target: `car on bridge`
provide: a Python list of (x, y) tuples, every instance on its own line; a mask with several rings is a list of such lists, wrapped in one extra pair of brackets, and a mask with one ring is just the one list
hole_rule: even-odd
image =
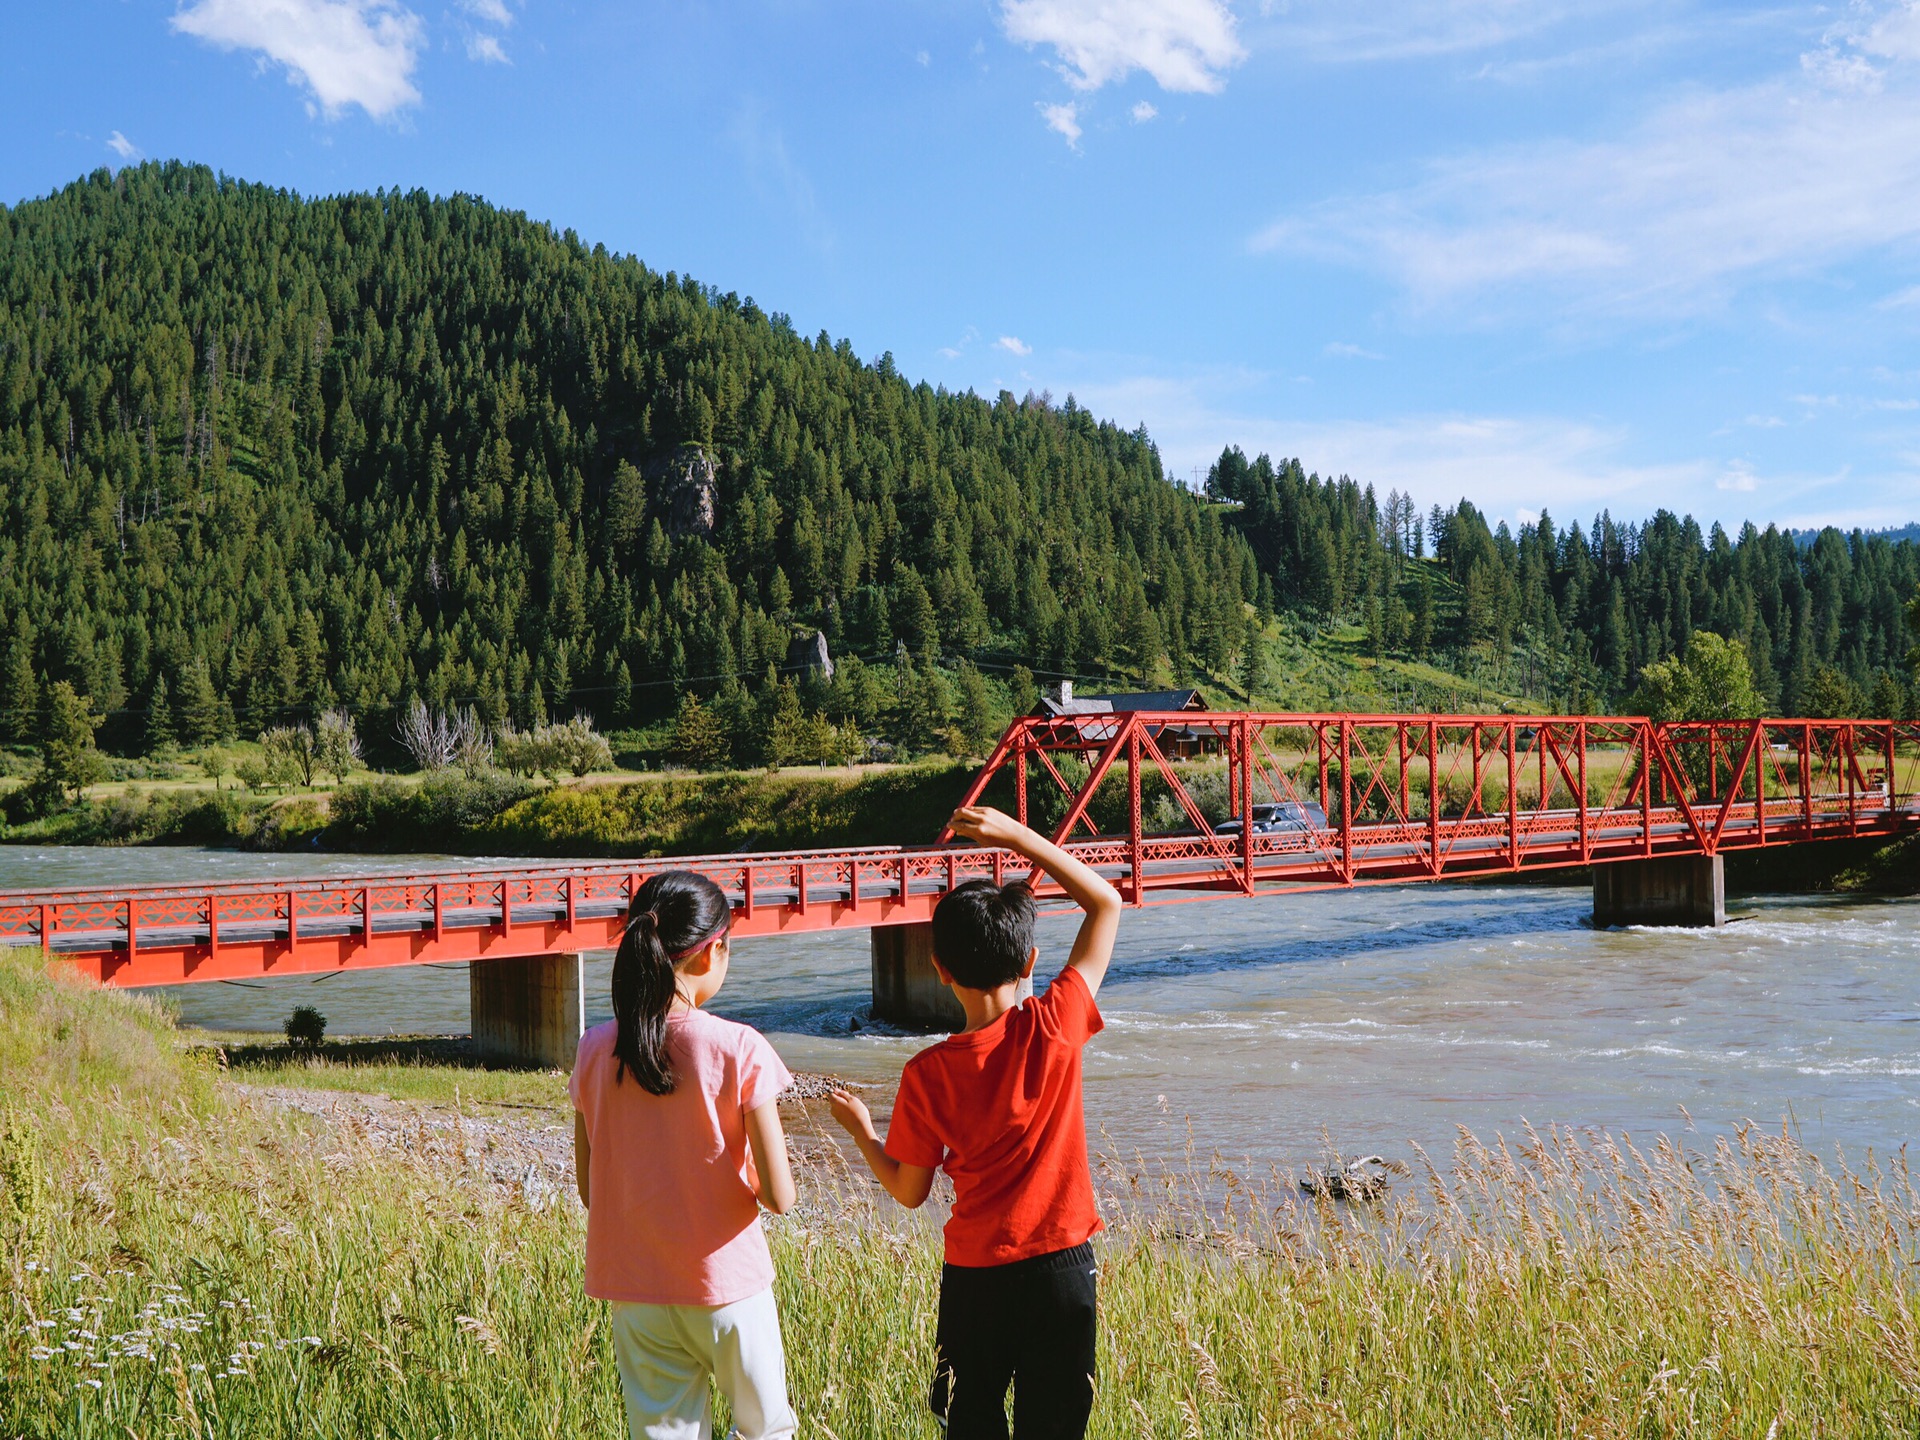
[[(1252, 831), (1255, 835), (1293, 832), (1329, 828), (1328, 818), (1322, 807), (1310, 802), (1289, 801), (1255, 805), (1252, 809)], [(1215, 824), (1212, 832), (1217, 835), (1239, 835), (1242, 821), (1236, 816)]]

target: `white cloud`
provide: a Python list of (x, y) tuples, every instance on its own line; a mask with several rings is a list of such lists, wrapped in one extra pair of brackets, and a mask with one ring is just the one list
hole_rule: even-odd
[(475, 33), (467, 36), (466, 47), (468, 58), (483, 63), (509, 64), (510, 60), (500, 42), (495, 36)]
[(1245, 58), (1232, 13), (1221, 0), (1003, 0), (1001, 25), (1010, 39), (1028, 46), (1048, 46), (1059, 56), (1061, 72), (1075, 89), (1092, 92), (1137, 70), (1146, 71), (1165, 91), (1215, 93), (1223, 87), (1225, 72)]
[(1337, 358), (1351, 358), (1373, 360), (1383, 360), (1385, 356), (1350, 342), (1330, 342), (1324, 348), (1324, 352), (1327, 356)]
[(136, 162), (142, 158), (142, 152), (117, 129), (112, 131), (106, 143), (108, 148), (120, 157), (123, 161)]
[(1157, 108), (1150, 102), (1144, 99), (1132, 105), (1130, 113), (1135, 123), (1146, 123), (1156, 118), (1158, 114)]
[(483, 22), (505, 28), (510, 27), (514, 20), (513, 14), (503, 0), (461, 0), (462, 8)]
[(1026, 357), (1032, 355), (1032, 347), (1014, 336), (1002, 336), (995, 342), (997, 347), (1017, 357)]
[[(1584, 527), (1604, 507), (1618, 519), (1639, 521), (1661, 507), (1734, 528), (1742, 522), (1881, 526), (1915, 521), (1913, 496), (1920, 493), (1920, 453), (1889, 453), (1871, 475), (1842, 467), (1824, 474), (1781, 470), (1709, 454), (1648, 462), (1647, 440), (1630, 427), (1553, 414), (1403, 414), (1368, 420), (1285, 414), (1285, 409), (1312, 404), (1304, 392), (1283, 390), (1286, 376), (1234, 367), (1213, 367), (1184, 375), (1089, 373), (1035, 375), (1059, 394), (1070, 390), (1094, 413), (1129, 428), (1145, 423), (1170, 476), (1185, 484), (1200, 480), (1228, 443), (1278, 459), (1293, 457), (1323, 477), (1347, 475), (1383, 494), (1396, 487), (1415, 497), (1420, 509), (1467, 498), (1491, 517), (1513, 520), (1546, 508), (1562, 528), (1577, 518)], [(1754, 489), (1724, 488), (1719, 481), (1751, 474)]]
[(916, 54), (914, 58), (919, 65), (924, 68), (930, 67), (931, 61), (930, 52), (924, 49), (920, 49)]
[(1750, 465), (1743, 461), (1734, 461), (1729, 464), (1723, 472), (1714, 482), (1717, 490), (1741, 493), (1753, 493), (1757, 488), (1757, 479)]
[(1077, 118), (1078, 110), (1075, 104), (1067, 103), (1053, 104), (1041, 102), (1036, 105), (1048, 128), (1062, 135), (1072, 149), (1077, 147), (1083, 132)]
[(1325, 63), (1366, 63), (1442, 57), (1512, 45), (1587, 14), (1623, 9), (1616, 0), (1608, 6), (1574, 0), (1381, 0), (1359, 6), (1348, 0), (1299, 0), (1262, 5), (1263, 13), (1275, 12), (1261, 39), (1290, 54)]
[(379, 120), (421, 100), (412, 78), (425, 33), (421, 18), (392, 0), (189, 0), (171, 19), (172, 28), (225, 50), (250, 50), (287, 68), (289, 82), (306, 86), (329, 118), (354, 105)]
[(750, 102), (738, 112), (728, 134), (741, 156), (745, 176), (761, 202), (771, 210), (783, 212), (797, 235), (819, 254), (831, 253), (837, 245), (837, 233), (818, 199), (808, 173), (789, 151), (782, 129), (768, 121), (761, 106)]
[(1254, 238), (1254, 248), (1317, 256), (1385, 272), (1422, 303), (1435, 304), (1502, 289), (1543, 287), (1566, 295), (1577, 308), (1676, 314), (1709, 308), (1750, 280), (1809, 271), (1842, 259), (1920, 238), (1920, 4), (1902, 3), (1855, 32), (1836, 32), (1794, 72), (1743, 88), (1692, 93), (1658, 106), (1620, 138), (1598, 142), (1558, 141), (1474, 152), (1433, 163), (1419, 183), (1390, 192), (1338, 199), (1280, 220)]
[(975, 326), (968, 325), (961, 336), (953, 345), (940, 347), (937, 351), (938, 355), (945, 359), (952, 360), (960, 358), (972, 343), (979, 338), (979, 332)]

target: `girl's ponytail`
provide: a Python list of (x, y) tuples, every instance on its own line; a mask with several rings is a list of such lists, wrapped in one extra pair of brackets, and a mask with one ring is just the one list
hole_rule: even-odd
[(630, 902), (628, 923), (614, 959), (611, 988), (615, 1023), (616, 1084), (630, 1071), (646, 1092), (664, 1096), (675, 1090), (676, 1078), (669, 1051), (667, 1018), (677, 991), (676, 965), (728, 931), (732, 914), (724, 893), (709, 879), (689, 871), (669, 871), (653, 876), (641, 885)]

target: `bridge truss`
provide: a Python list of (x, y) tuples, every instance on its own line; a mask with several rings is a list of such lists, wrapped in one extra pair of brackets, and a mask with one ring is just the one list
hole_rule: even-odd
[[(1105, 712), (1019, 719), (1006, 731), (964, 799), (1003, 805), (1070, 848), (1140, 905), (1499, 874), (1920, 830), (1920, 722), (1755, 720), (1659, 725), (1641, 718), (1163, 712)], [(610, 949), (618, 941), (630, 895), (647, 874), (675, 867), (707, 874), (730, 896), (740, 937), (925, 921), (942, 894), (966, 879), (1025, 875), (1024, 861), (1006, 852), (955, 843), (947, 833), (934, 845), (548, 864), (301, 880), (60, 890), (0, 895), (0, 944), (35, 946), (109, 985), (140, 986)]]

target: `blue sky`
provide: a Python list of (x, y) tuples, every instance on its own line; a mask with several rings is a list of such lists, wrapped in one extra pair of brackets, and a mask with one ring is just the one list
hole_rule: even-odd
[(390, 185), (475, 193), (742, 295), (950, 388), (1052, 390), (1130, 426), (1144, 422), (1183, 479), (1231, 442), (1412, 494), (1422, 507), (1466, 495), (1500, 518), (1642, 516), (1663, 505), (1707, 520), (1885, 525), (1920, 520), (1920, 4), (1739, 7), (1646, 0), (1591, 4), (1490, 0), (1027, 0), (680, 3), (586, 0), (63, 0), (0, 12), (0, 199), (39, 196), (99, 165), (175, 156), (310, 194)]

